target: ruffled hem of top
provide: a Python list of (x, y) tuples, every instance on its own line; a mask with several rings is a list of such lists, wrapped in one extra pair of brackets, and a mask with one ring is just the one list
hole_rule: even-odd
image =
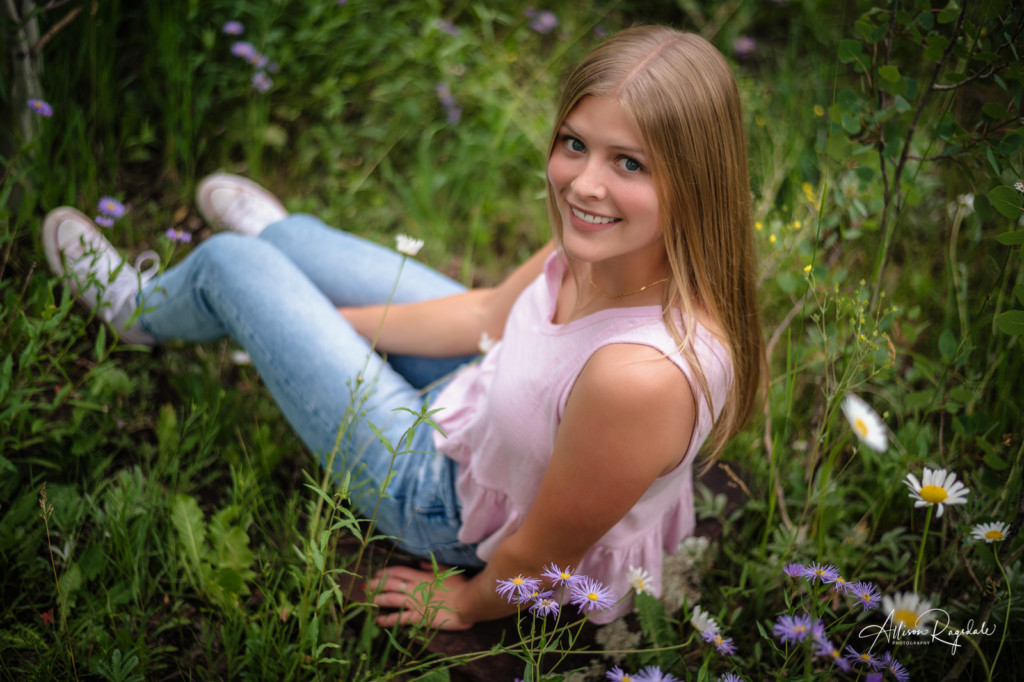
[[(664, 556), (675, 552), (684, 538), (692, 535), (695, 525), (694, 515), (681, 500), (665, 511), (660, 522), (652, 524), (650, 531), (622, 546), (597, 543), (588, 551), (578, 566), (572, 567), (575, 573), (597, 580), (611, 590), (617, 599), (622, 598), (612, 608), (590, 614), (590, 621), (599, 624), (606, 624), (630, 612), (634, 606), (628, 572), (631, 567), (642, 568), (651, 575), (650, 588), (653, 595), (661, 597), (662, 589)], [(473, 520), (492, 518), (493, 508), (507, 509), (507, 497), (500, 491), (477, 485), (477, 494), (470, 506), (462, 510), (462, 524), (458, 535), (460, 542), (477, 543), (477, 556), (483, 561), (489, 561), (502, 540), (517, 530), (522, 520), (518, 513), (509, 510), (504, 522), (497, 528), (489, 528), (476, 524)], [(460, 484), (472, 484), (472, 467), (460, 467)]]

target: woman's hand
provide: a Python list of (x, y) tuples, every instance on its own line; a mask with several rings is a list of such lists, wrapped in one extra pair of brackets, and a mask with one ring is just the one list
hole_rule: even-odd
[[(439, 582), (430, 564), (422, 564), (422, 570), (409, 567), (398, 566), (380, 570), (367, 585), (367, 591), (373, 594), (372, 603), (383, 608), (397, 610), (379, 614), (375, 621), (378, 626), (389, 627), (397, 624), (408, 625), (419, 625), (452, 631), (469, 629), (474, 623), (463, 621), (458, 611), (457, 600), (469, 580), (461, 574), (450, 574)], [(450, 569), (439, 565), (438, 569), (442, 574)]]

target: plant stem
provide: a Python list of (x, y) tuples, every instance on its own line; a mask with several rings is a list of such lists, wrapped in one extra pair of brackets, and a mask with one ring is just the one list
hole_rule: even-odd
[(922, 534), (922, 538), (915, 567), (913, 590), (916, 595), (918, 591), (919, 578), (925, 544), (934, 507), (929, 505), (926, 515), (924, 528)]

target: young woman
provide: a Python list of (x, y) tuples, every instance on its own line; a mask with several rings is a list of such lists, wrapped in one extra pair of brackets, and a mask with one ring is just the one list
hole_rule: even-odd
[[(368, 426), (372, 422), (394, 444), (426, 404), (442, 430), (417, 429), (409, 452), (397, 458), (375, 522), (406, 551), (476, 571), (451, 577), (435, 597), (443, 608), (426, 611), (412, 595), (414, 586), (434, 575), (404, 566), (389, 569), (371, 582), (384, 626), (432, 618), (436, 626), (455, 630), (516, 611), (494, 591), (498, 580), (518, 575), (538, 577), (550, 563), (596, 578), (619, 595), (628, 593), (628, 568), (645, 568), (659, 591), (662, 558), (693, 530), (692, 468), (701, 449), (713, 460), (752, 411), (763, 368), (763, 346), (756, 299), (745, 142), (736, 83), (724, 58), (702, 38), (659, 26), (621, 31), (594, 50), (569, 77), (560, 102), (546, 170), (553, 240), (496, 287), (468, 290), (417, 263), (304, 216), (290, 216), (273, 196), (253, 183), (230, 175), (213, 175), (200, 185), (198, 203), (203, 214), (233, 230), (208, 239), (179, 264), (149, 282), (124, 262), (85, 216), (65, 207), (50, 213), (42, 233), (53, 270), (68, 274), (79, 295), (130, 341), (145, 343), (178, 339), (201, 342), (230, 335), (247, 350), (274, 398), (305, 443), (337, 471), (350, 471), (365, 486), (355, 505), (367, 516), (374, 511), (392, 460)], [(483, 337), (498, 340), (480, 362), (468, 363)], [(604, 623), (629, 609), (628, 599), (592, 618)], [(353, 408), (363, 417), (339, 437), (343, 416)], [(465, 365), (438, 389), (419, 390)], [(384, 306), (400, 271), (394, 305)]]

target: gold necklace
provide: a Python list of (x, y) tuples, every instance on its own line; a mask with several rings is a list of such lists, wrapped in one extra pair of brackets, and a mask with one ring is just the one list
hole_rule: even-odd
[(594, 283), (591, 274), (588, 278), (591, 285), (596, 291), (606, 298), (611, 299), (615, 299), (629, 296), (641, 293), (649, 288), (650, 288), (669, 281), (669, 276), (643, 286), (635, 290), (613, 295), (605, 292)]

